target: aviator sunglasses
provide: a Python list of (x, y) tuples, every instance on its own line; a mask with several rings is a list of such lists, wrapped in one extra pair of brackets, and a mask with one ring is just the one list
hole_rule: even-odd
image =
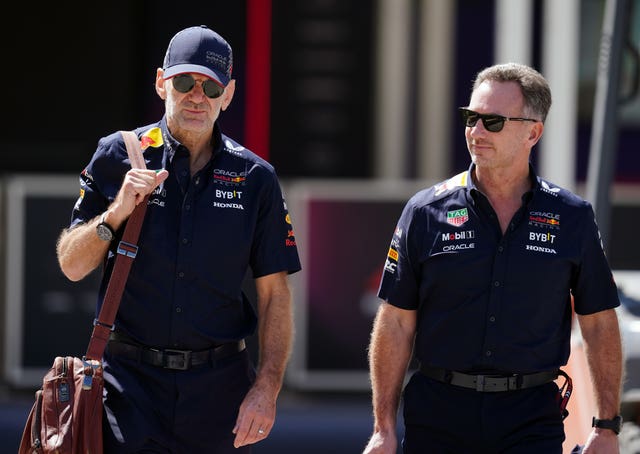
[(466, 127), (471, 127), (475, 126), (478, 120), (482, 120), (483, 125), (486, 130), (492, 132), (499, 132), (503, 129), (505, 121), (526, 121), (537, 122), (538, 120), (528, 118), (514, 117), (506, 117), (495, 114), (481, 114), (463, 107), (460, 107), (459, 109)]
[[(187, 93), (192, 90), (196, 82), (194, 78), (191, 74), (179, 74), (172, 78), (173, 87), (180, 93)], [(211, 79), (207, 79), (201, 82), (201, 83), (204, 94), (208, 97), (213, 99), (221, 96), (224, 91), (224, 87), (222, 87), (213, 80)]]

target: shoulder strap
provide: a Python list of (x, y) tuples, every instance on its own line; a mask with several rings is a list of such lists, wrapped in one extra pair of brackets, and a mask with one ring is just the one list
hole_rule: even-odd
[[(118, 245), (114, 267), (107, 287), (104, 299), (98, 318), (94, 320), (94, 326), (85, 357), (89, 359), (101, 360), (103, 354), (110, 335), (130, 269), (137, 252), (137, 242), (146, 211), (149, 195), (147, 195), (141, 203), (137, 205), (127, 221), (122, 238)], [(139, 140), (133, 131), (121, 131), (128, 153), (132, 168), (140, 168), (145, 169), (146, 167)]]
[(136, 134), (132, 131), (120, 131), (123, 137), (127, 150), (128, 155), (132, 168), (146, 169), (146, 165), (144, 159), (140, 145), (140, 142)]

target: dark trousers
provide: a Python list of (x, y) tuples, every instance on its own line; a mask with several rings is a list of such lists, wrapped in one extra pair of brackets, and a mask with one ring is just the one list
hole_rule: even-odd
[(472, 453), (495, 454), (562, 454), (562, 444), (565, 438), (562, 420), (555, 397), (559, 387), (553, 382), (540, 386), (521, 390), (500, 392), (480, 392), (439, 382), (416, 372), (403, 391), (405, 434), (402, 444), (404, 454), (459, 454)]
[(133, 359), (110, 357), (106, 354), (104, 363), (105, 393), (104, 399), (105, 409), (103, 429), (105, 454), (144, 453), (188, 454), (193, 453), (226, 454), (247, 454), (251, 452), (250, 446), (238, 450), (233, 447), (234, 435), (232, 431), (236, 421), (240, 404), (255, 378), (255, 371), (246, 350), (227, 358), (187, 370), (171, 370), (140, 363)]

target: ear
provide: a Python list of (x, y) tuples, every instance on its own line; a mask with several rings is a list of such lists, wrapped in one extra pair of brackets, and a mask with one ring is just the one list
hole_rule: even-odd
[(231, 102), (235, 91), (235, 81), (233, 78), (227, 85), (221, 98), (221, 110), (224, 111), (227, 109)]
[(535, 122), (530, 129), (529, 135), (527, 139), (529, 143), (531, 148), (539, 141), (542, 136), (544, 128), (544, 124), (541, 122)]
[(165, 87), (165, 79), (163, 78), (164, 72), (162, 68), (158, 68), (157, 70), (155, 84), (155, 88), (158, 95), (162, 100), (166, 100), (166, 95), (167, 95)]

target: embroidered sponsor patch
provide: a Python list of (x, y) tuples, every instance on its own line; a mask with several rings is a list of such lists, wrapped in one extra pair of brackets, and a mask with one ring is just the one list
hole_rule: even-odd
[(529, 214), (529, 225), (540, 227), (546, 227), (550, 228), (559, 229), (560, 227), (560, 215), (555, 213), (538, 211), (530, 211)]
[(385, 272), (392, 274), (395, 274), (397, 266), (397, 263), (395, 263), (391, 261), (388, 259), (386, 259), (384, 268)]
[(442, 252), (451, 252), (464, 250), (475, 249), (475, 243), (461, 243), (457, 244), (450, 244), (443, 246)]
[(555, 249), (551, 248), (534, 245), (527, 244), (524, 248), (528, 251), (532, 251), (556, 255), (557, 253)]
[(442, 233), (441, 238), (443, 242), (450, 241), (460, 240), (475, 239), (475, 230), (465, 230), (467, 231), (448, 232)]
[(244, 210), (244, 206), (242, 204), (236, 203), (231, 203), (219, 202), (213, 201), (213, 206), (217, 208), (222, 208), (226, 209), (229, 208), (233, 209)]
[(218, 184), (229, 186), (246, 185), (247, 172), (238, 172), (226, 170), (225, 169), (215, 168), (213, 171), (214, 182)]
[(162, 132), (160, 128), (154, 127), (143, 134), (140, 139), (141, 145), (142, 150), (146, 150), (149, 146), (156, 148), (161, 147), (164, 143), (162, 136)]
[(447, 212), (447, 223), (458, 227), (462, 225), (467, 222), (469, 218), (468, 213), (468, 208), (462, 208), (460, 209)]
[(551, 187), (547, 182), (543, 181), (541, 181), (541, 189), (542, 191), (555, 197), (557, 197), (559, 192), (560, 192), (560, 188), (556, 187)]
[(456, 175), (440, 184), (435, 187), (435, 197), (445, 192), (458, 187), (466, 186), (467, 182), (468, 171), (465, 171), (457, 175)]

